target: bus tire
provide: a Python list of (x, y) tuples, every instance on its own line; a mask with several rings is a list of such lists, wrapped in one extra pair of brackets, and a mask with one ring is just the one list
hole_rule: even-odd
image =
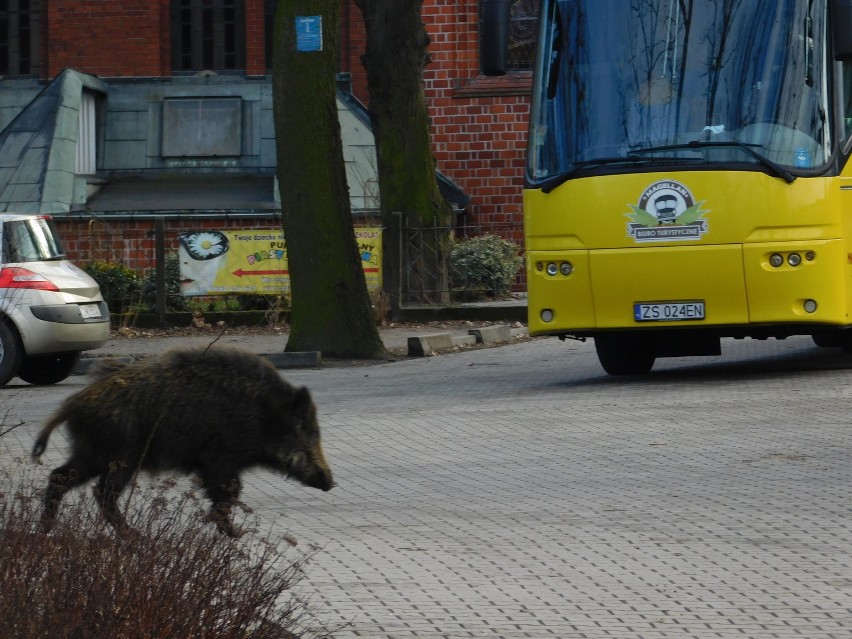
[(595, 346), (599, 361), (605, 372), (611, 375), (636, 375), (648, 373), (653, 367), (656, 357), (654, 350), (653, 343), (636, 337), (615, 335), (601, 335), (594, 338)]
[(813, 342), (819, 347), (838, 347), (848, 349), (852, 346), (852, 333), (847, 329), (835, 329), (812, 334)]
[(812, 339), (815, 345), (819, 347), (829, 348), (834, 347), (840, 347), (844, 346), (844, 342), (841, 336), (831, 333), (816, 333), (812, 335)]

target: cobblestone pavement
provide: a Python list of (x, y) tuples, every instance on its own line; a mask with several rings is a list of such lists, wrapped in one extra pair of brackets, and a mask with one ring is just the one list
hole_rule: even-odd
[[(321, 548), (309, 567), (305, 585), (320, 618), (331, 626), (344, 625), (334, 636), (400, 639), (488, 638), (852, 638), (852, 388), (849, 383), (852, 357), (798, 338), (779, 342), (724, 342), (722, 358), (662, 359), (649, 376), (613, 378), (601, 372), (591, 344), (550, 339), (374, 366), (283, 371), (288, 380), (311, 387), (320, 411), (325, 451), (339, 485), (329, 493), (310, 490), (262, 471), (247, 475), (244, 497), (267, 527)], [(51, 389), (9, 388), (0, 391), (28, 423), (12, 433), (1, 459), (29, 448), (33, 433), (49, 410), (86, 380), (74, 378)]]

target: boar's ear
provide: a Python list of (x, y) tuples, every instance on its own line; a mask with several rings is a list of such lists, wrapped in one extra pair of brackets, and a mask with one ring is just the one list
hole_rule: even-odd
[(308, 411), (312, 405), (312, 401), (308, 387), (301, 387), (296, 390), (293, 400), (292, 405), (293, 410), (299, 413), (304, 413)]

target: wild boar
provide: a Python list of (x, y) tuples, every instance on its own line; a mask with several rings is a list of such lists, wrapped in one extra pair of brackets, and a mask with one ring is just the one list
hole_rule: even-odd
[(98, 476), (95, 497), (107, 521), (119, 532), (128, 526), (118, 507), (118, 497), (139, 470), (155, 472), (167, 470), (197, 474), (212, 505), (209, 517), (225, 535), (239, 536), (231, 520), (231, 509), (241, 490), (240, 473), (250, 467), (265, 467), (282, 473), (306, 485), (328, 491), (335, 485), (322, 449), (316, 409), (307, 387), (296, 388), (285, 381), (268, 361), (252, 353), (233, 348), (213, 348), (207, 349), (177, 349), (124, 366), (105, 370), (89, 386), (65, 400), (38, 435), (32, 454), (36, 458), (43, 454), (52, 431), (65, 421), (71, 440), (71, 458), (51, 472), (44, 500), (42, 526), (47, 531), (53, 525), (61, 500), (68, 491)]

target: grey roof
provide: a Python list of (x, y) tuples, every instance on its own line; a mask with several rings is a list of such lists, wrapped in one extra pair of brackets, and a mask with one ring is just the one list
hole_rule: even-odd
[(275, 201), (274, 190), (274, 175), (254, 175), (188, 174), (170, 173), (168, 174), (112, 176), (107, 184), (86, 203), (85, 210), (95, 212), (185, 211), (197, 211), (272, 210), (279, 208), (280, 204)]
[[(457, 212), (466, 209), (470, 202), (470, 196), (466, 194), (462, 188), (446, 175), (436, 170), (436, 180), (442, 197), (450, 203)], [(350, 92), (346, 90), (338, 89), (337, 93), (338, 99), (346, 105), (349, 109), (368, 129), (373, 130), (368, 108)]]
[[(66, 69), (39, 92), (0, 132), (0, 211), (61, 214), (81, 209), (99, 213), (186, 212), (209, 212), (213, 213), (274, 211), (280, 208), (280, 202), (276, 201), (274, 174), (269, 171), (234, 174), (150, 170), (109, 172), (106, 180), (76, 175), (77, 147), (83, 88), (104, 94), (108, 92), (107, 84), (97, 77), (70, 69)], [(445, 176), (437, 172), (437, 180), (442, 194), (460, 212), (468, 205), (469, 199), (463, 190)], [(369, 116), (364, 106), (348, 93), (339, 90), (337, 98), (370, 130)], [(100, 183), (100, 190), (92, 193)]]
[(106, 94), (107, 89), (105, 83), (93, 76), (66, 69), (44, 88), (0, 133), (0, 211), (10, 211), (36, 213), (56, 213), (69, 211), (73, 194), (80, 106), (83, 86)]

